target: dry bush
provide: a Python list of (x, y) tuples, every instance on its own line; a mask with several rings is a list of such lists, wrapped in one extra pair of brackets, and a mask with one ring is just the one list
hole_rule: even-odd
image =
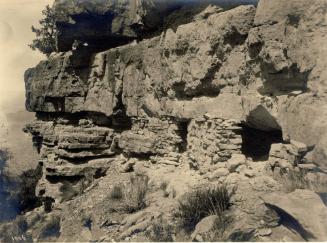
[(153, 242), (171, 242), (173, 241), (174, 227), (165, 219), (162, 218), (164, 217), (159, 217), (152, 225), (152, 226), (145, 234), (150, 241)]
[(160, 189), (162, 190), (163, 194), (164, 197), (168, 197), (169, 195), (168, 191), (167, 193), (168, 184), (170, 184), (166, 181), (162, 181), (159, 186)]
[(194, 229), (197, 223), (207, 216), (212, 215), (216, 215), (221, 216), (223, 212), (229, 208), (231, 204), (230, 201), (231, 194), (228, 191), (225, 185), (220, 185), (222, 186), (210, 187), (205, 186), (201, 188), (186, 194), (183, 199), (179, 201), (178, 209), (175, 216), (178, 218), (180, 226), (187, 231), (190, 231)]
[(123, 190), (121, 186), (119, 185), (114, 185), (114, 186), (110, 193), (110, 197), (111, 199), (115, 199), (118, 200), (123, 198)]
[(38, 240), (47, 241), (53, 241), (58, 237), (60, 236), (60, 217), (56, 215), (51, 215), (42, 225), (41, 231), (38, 237), (40, 239)]
[(164, 191), (166, 190), (168, 186), (168, 182), (166, 181), (162, 181), (159, 186), (160, 189)]
[[(148, 185), (149, 178), (146, 176), (131, 176), (129, 180), (126, 184), (122, 185), (121, 188), (122, 196), (120, 200), (121, 202), (114, 208), (113, 209), (114, 211), (132, 213), (140, 210), (146, 207), (146, 200), (145, 202), (147, 192), (149, 188)], [(111, 194), (108, 196), (111, 197)]]
[(7, 149), (0, 149), (0, 154), (1, 170), (3, 165), (4, 166), (6, 161), (10, 160), (12, 157), (12, 153)]

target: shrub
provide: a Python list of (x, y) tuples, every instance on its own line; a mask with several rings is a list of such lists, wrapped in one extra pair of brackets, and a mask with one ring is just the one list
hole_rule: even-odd
[(173, 237), (174, 229), (172, 225), (168, 223), (168, 221), (163, 219), (163, 217), (161, 216), (153, 223), (151, 228), (145, 233), (149, 240), (153, 242), (171, 242), (173, 241)]
[(0, 155), (1, 169), (3, 169), (3, 165), (4, 167), (6, 161), (10, 160), (12, 157), (12, 156), (11, 152), (7, 149), (0, 149)]
[(20, 188), (18, 198), (20, 205), (20, 210), (24, 212), (32, 210), (37, 207), (41, 206), (41, 202), (40, 198), (35, 195), (35, 191), (38, 181), (41, 179), (42, 175), (42, 166), (38, 165), (36, 169), (31, 169), (23, 172), (20, 176), (20, 181), (19, 186)]
[(43, 223), (39, 237), (39, 240), (45, 240), (52, 241), (59, 237), (60, 233), (60, 217), (56, 215), (52, 215), (48, 217), (47, 221)]
[(179, 201), (178, 208), (177, 212), (175, 216), (179, 219), (180, 226), (187, 231), (193, 230), (198, 222), (205, 217), (211, 215), (222, 215), (222, 212), (230, 207), (230, 195), (225, 185), (213, 187), (204, 187), (191, 192), (186, 194), (183, 199)]
[(160, 184), (159, 188), (164, 191), (166, 190), (168, 186), (168, 182), (166, 181), (162, 181)]
[(53, 10), (48, 4), (45, 9), (42, 12), (44, 18), (39, 21), (39, 23), (41, 26), (39, 29), (32, 26), (32, 32), (34, 32), (37, 38), (33, 40), (31, 44), (29, 44), (29, 47), (34, 50), (38, 49), (40, 52), (45, 54), (48, 56), (53, 52), (56, 50), (56, 42), (55, 38), (57, 33), (55, 21), (56, 21), (56, 14)]
[[(147, 176), (131, 176), (128, 183), (124, 184), (121, 189), (122, 189), (122, 194), (121, 203), (116, 207), (112, 209), (116, 211), (131, 213), (138, 211), (146, 207), (146, 203), (145, 200), (148, 189), (148, 180), (149, 180)], [(111, 197), (111, 194), (108, 196)]]
[(110, 198), (112, 199), (116, 199), (118, 200), (123, 198), (123, 190), (121, 186), (119, 185), (115, 185), (111, 191), (110, 194)]
[(146, 194), (148, 190), (148, 177), (146, 176), (136, 176), (134, 177), (130, 177), (130, 181), (123, 191), (124, 193), (124, 211), (126, 211), (130, 213), (143, 209), (146, 205), (145, 200)]
[(32, 210), (37, 207), (41, 206), (41, 202), (40, 198), (35, 195), (35, 189), (38, 181), (42, 175), (42, 169), (40, 165), (35, 169), (31, 169), (23, 172), (18, 176), (12, 176), (7, 173), (7, 171), (2, 171), (0, 168), (0, 206), (2, 210), (0, 210), (0, 221), (5, 220), (13, 219), (17, 215)]
[(168, 191), (167, 193), (168, 182), (166, 181), (162, 181), (159, 186), (159, 188), (163, 191), (163, 195), (164, 197), (168, 197), (169, 195)]

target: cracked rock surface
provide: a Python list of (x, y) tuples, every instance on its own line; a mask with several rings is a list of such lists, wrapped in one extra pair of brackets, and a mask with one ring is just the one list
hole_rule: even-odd
[[(36, 120), (24, 129), (33, 135), (33, 141), (39, 152), (43, 173), (36, 189), (37, 196), (44, 199), (46, 212), (40, 207), (24, 216), (30, 230), (26, 234), (38, 239), (65, 241), (150, 241), (148, 232), (159, 222), (167, 222), (174, 229), (170, 239), (176, 241), (197, 240), (241, 240), (276, 241), (327, 240), (325, 225), (327, 170), (327, 98), (326, 94), (327, 62), (326, 58), (327, 4), (325, 0), (307, 1), (260, 0), (257, 5), (247, 1), (227, 6), (225, 1), (208, 1), (198, 2), (142, 0), (138, 1), (75, 1), (56, 0), (53, 7), (58, 14), (57, 52), (25, 73), (26, 109), (36, 113)], [(214, 229), (216, 216), (203, 219), (193, 232), (182, 234), (178, 229), (175, 214), (181, 199), (190, 191), (224, 184), (232, 194), (231, 205), (226, 214), (231, 220), (220, 237), (213, 239), (210, 231), (203, 230), (202, 224)], [(143, 178), (147, 182), (144, 206), (128, 205), (124, 189)], [(33, 217), (39, 217), (44, 222), (57, 222), (57, 234), (45, 236)], [(88, 43), (71, 49), (75, 40)]]

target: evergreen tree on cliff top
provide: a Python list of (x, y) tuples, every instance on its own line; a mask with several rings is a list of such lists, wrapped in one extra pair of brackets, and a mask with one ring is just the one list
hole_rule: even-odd
[(48, 5), (47, 5), (45, 9), (42, 11), (43, 18), (39, 21), (40, 24), (40, 28), (35, 28), (37, 27), (32, 26), (32, 32), (34, 32), (37, 38), (33, 40), (32, 44), (29, 44), (29, 47), (34, 50), (38, 49), (41, 52), (49, 56), (51, 53), (56, 51), (56, 40), (55, 42), (56, 32), (57, 32), (55, 23), (56, 17), (55, 13), (52, 8)]

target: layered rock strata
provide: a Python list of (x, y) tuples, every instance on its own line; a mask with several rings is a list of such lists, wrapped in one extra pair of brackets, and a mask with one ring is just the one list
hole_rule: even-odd
[[(252, 229), (262, 229), (261, 236), (265, 236), (265, 227), (275, 227), (278, 223), (277, 216), (269, 223), (261, 220), (269, 211), (264, 202), (255, 200), (268, 192), (281, 191), (281, 186), (272, 178), (273, 174), (284, 174), (293, 171), (317, 172), (322, 173), (326, 170), (326, 59), (324, 43), (326, 29), (326, 1), (318, 0), (313, 4), (305, 0), (281, 1), (260, 0), (258, 6), (244, 5), (229, 9), (211, 4), (193, 6), (193, 11), (183, 10), (183, 2), (161, 1), (123, 1), (119, 3), (107, 0), (87, 4), (82, 1), (56, 1), (54, 6), (60, 17), (57, 22), (59, 30), (57, 41), (59, 51), (25, 73), (26, 95), (26, 109), (37, 114), (37, 120), (25, 128), (34, 136), (34, 142), (40, 153), (40, 162), (43, 166), (43, 175), (38, 187), (38, 194), (58, 202), (67, 200), (81, 193), (95, 180), (110, 172), (114, 165), (121, 164), (120, 173), (145, 171), (152, 166), (162, 165), (180, 170), (186, 166), (190, 171), (197, 171), (203, 180), (225, 183), (239, 188), (233, 201), (240, 220)], [(247, 148), (250, 138), (245, 135), (248, 128), (255, 129), (264, 135), (264, 148), (259, 155)], [(73, 188), (74, 194), (69, 197), (64, 193), (66, 187)], [(187, 11), (187, 18), (182, 21), (180, 15), (184, 16)], [(70, 48), (75, 41), (82, 43)], [(272, 133), (277, 134), (277, 138), (269, 137)], [(253, 207), (258, 210), (252, 214)]]

